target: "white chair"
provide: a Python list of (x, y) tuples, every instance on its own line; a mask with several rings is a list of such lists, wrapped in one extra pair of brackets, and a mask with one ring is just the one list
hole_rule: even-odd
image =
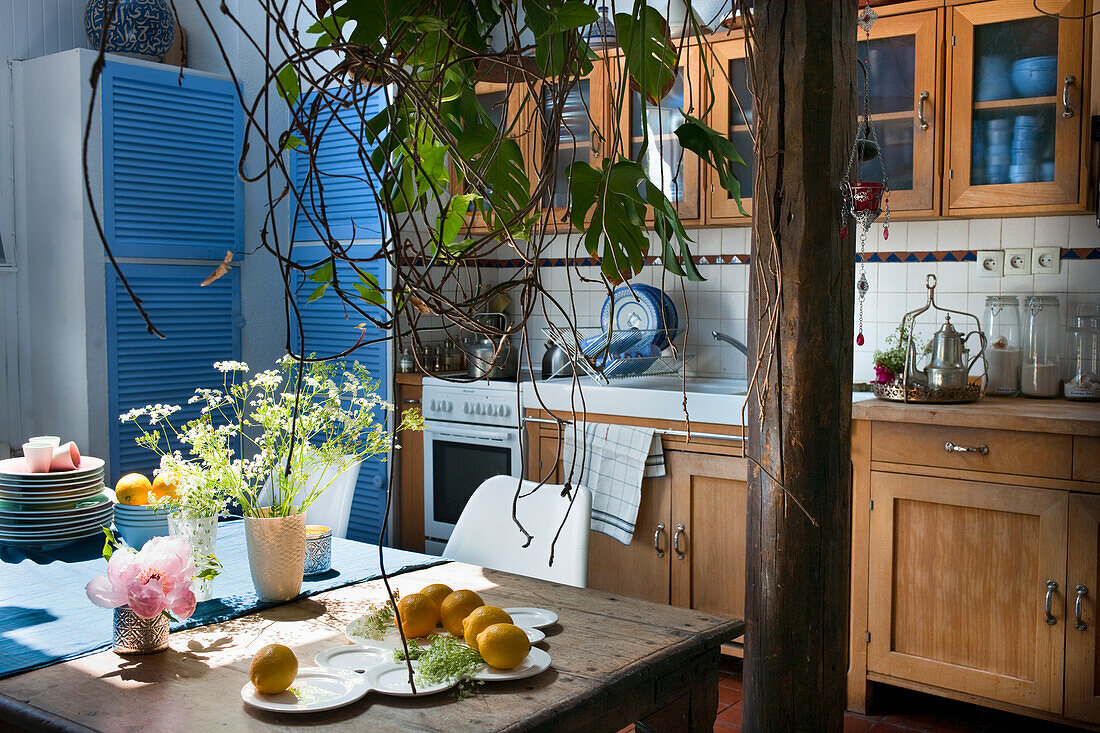
[[(338, 477), (333, 480), (336, 471), (335, 467), (327, 469), (323, 474), (311, 475), (299, 491), (295, 500), (296, 504), (305, 499), (317, 484), (325, 485), (332, 481), (327, 487), (306, 510), (306, 522), (310, 525), (322, 525), (331, 528), (333, 537), (346, 538), (351, 506), (357, 480), (360, 472), (361, 462), (357, 461), (352, 464)], [(270, 501), (271, 479), (269, 478), (261, 491), (259, 499), (260, 505), (264, 506)]]
[[(445, 557), (475, 565), (580, 587), (586, 587), (588, 560), (589, 532), (591, 517), (591, 494), (585, 487), (574, 487), (575, 498), (570, 509), (568, 497), (562, 496), (563, 485), (546, 484), (539, 487), (537, 483), (502, 475), (489, 478), (478, 487), (461, 513), (443, 553)], [(517, 487), (522, 493), (516, 507), (516, 516), (527, 531), (534, 536), (529, 546), (523, 547), (527, 539), (512, 520), (512, 503)], [(565, 522), (554, 548), (554, 564), (549, 565), (550, 549), (564, 517)]]

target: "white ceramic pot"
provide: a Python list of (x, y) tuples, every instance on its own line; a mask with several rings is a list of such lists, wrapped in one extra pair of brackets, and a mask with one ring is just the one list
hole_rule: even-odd
[[(193, 550), (193, 556), (198, 568), (202, 558), (215, 554), (218, 516), (214, 516), (195, 518), (186, 518), (170, 515), (168, 519), (169, 532), (170, 536), (183, 537), (191, 543)], [(192, 589), (198, 601), (210, 600), (213, 596), (211, 579), (197, 579), (192, 581)]]
[[(306, 518), (305, 513), (300, 512), (286, 517), (245, 517), (245, 532), (251, 577), (259, 598), (264, 601), (287, 601), (299, 594), (303, 578), (305, 555), (305, 536)], [(263, 509), (265, 516), (268, 510)]]

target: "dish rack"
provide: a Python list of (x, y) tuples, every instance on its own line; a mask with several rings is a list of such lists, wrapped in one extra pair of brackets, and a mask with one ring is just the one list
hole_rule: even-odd
[(684, 364), (694, 358), (693, 354), (682, 354), (674, 343), (658, 354), (646, 355), (635, 355), (650, 347), (656, 338), (663, 333), (668, 334), (667, 329), (625, 329), (609, 333), (601, 327), (577, 327), (570, 330), (552, 326), (542, 329), (545, 336), (567, 352), (571, 361), (596, 382), (607, 384), (610, 380), (632, 377), (680, 374)]

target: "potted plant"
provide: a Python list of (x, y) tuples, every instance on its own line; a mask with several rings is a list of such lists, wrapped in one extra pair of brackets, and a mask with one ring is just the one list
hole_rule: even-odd
[[(192, 581), (195, 571), (192, 546), (182, 537), (153, 537), (138, 551), (115, 540), (109, 529), (105, 530), (107, 537), (103, 553), (108, 562), (108, 574), (93, 579), (85, 586), (86, 594), (93, 603), (102, 607), (114, 609), (114, 651), (125, 654), (143, 654), (161, 651), (167, 647), (170, 613), (182, 620), (187, 618), (195, 611), (196, 599), (192, 589)], [(207, 574), (216, 574), (216, 570), (210, 570)]]

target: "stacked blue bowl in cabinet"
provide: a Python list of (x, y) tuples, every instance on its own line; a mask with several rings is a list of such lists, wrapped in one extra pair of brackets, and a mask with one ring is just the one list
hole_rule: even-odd
[(1013, 132), (1011, 127), (1012, 123), (1008, 118), (996, 118), (988, 120), (987, 125), (985, 157), (985, 184), (999, 184), (1008, 182), (1008, 172), (1011, 162), (1010, 145)]
[(1013, 129), (1011, 163), (1008, 173), (1009, 183), (1024, 183), (1036, 181), (1038, 177), (1038, 156), (1040, 141), (1040, 131), (1041, 121), (1038, 115), (1030, 115), (1022, 114), (1015, 117)]
[(1013, 87), (1009, 77), (1009, 65), (1007, 57), (996, 55), (978, 56), (975, 80), (974, 100), (979, 102), (1008, 99), (1013, 98)]
[(1018, 60), (1011, 67), (1011, 84), (1017, 94), (1022, 97), (1031, 97), (1050, 96), (1056, 94), (1057, 84), (1057, 56), (1038, 56)]
[(114, 524), (118, 534), (127, 544), (136, 549), (140, 549), (148, 540), (158, 536), (168, 536), (169, 532), (167, 515), (162, 513), (156, 513), (153, 506), (137, 505), (115, 504), (114, 511)]

